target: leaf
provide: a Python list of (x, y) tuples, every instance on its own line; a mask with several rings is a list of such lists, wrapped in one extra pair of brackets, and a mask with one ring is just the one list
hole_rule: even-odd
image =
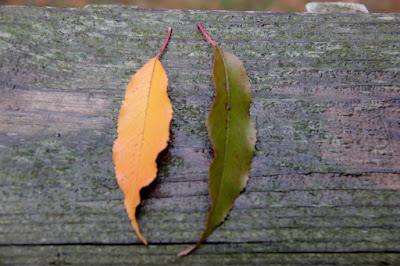
[(211, 197), (212, 203), (208, 216), (206, 227), (199, 241), (191, 248), (178, 254), (178, 256), (183, 256), (188, 254), (201, 244), (212, 232), (218, 225), (222, 223), (231, 209), (235, 200), (246, 185), (255, 148), (256, 132), (254, 125), (249, 115), (249, 111), (251, 100), (251, 92), (249, 79), (243, 64), (238, 57), (218, 47), (199, 24), (200, 29), (206, 37), (214, 46), (214, 56), (213, 79), (215, 87), (215, 98), (210, 111), (207, 122), (208, 133), (214, 149), (214, 159), (210, 166), (209, 175), (209, 192)]
[(163, 51), (167, 44), (171, 33), (171, 29), (169, 29), (167, 38), (158, 55), (147, 62), (132, 78), (127, 87), (124, 101), (121, 107), (118, 119), (118, 138), (115, 140), (113, 148), (113, 158), (115, 166), (116, 178), (120, 188), (125, 196), (125, 206), (132, 225), (137, 234), (144, 244), (148, 245), (147, 241), (141, 233), (136, 218), (136, 209), (140, 202), (140, 191), (143, 187), (147, 186), (156, 178), (157, 172), (156, 158), (161, 151), (166, 148), (169, 140), (169, 127), (173, 112), (171, 103), (167, 93), (168, 80), (164, 69), (159, 61), (159, 57)]

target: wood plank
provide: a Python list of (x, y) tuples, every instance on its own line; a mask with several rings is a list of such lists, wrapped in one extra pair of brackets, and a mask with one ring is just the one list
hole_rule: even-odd
[[(400, 262), (400, 96), (399, 64), (400, 60), (400, 14), (323, 14), (205, 11), (145, 10), (123, 7), (68, 9), (22, 7), (0, 7), (0, 262), (4, 264), (142, 264), (312, 264), (395, 264)], [(258, 141), (247, 188), (239, 197), (226, 222), (218, 228), (205, 244), (189, 257), (179, 260), (174, 255), (199, 239), (210, 204), (207, 189), (208, 166), (212, 157), (212, 150), (204, 123), (214, 94), (211, 78), (212, 50), (195, 26), (200, 21), (219, 44), (242, 59), (248, 71), (253, 90), (252, 117), (256, 124)], [(116, 183), (110, 148), (116, 136), (116, 120), (126, 85), (133, 74), (158, 51), (169, 26), (174, 28), (172, 39), (161, 59), (170, 81), (169, 92), (174, 110), (169, 147), (158, 157), (159, 174), (155, 182), (144, 190), (138, 217), (143, 232), (150, 242), (150, 248), (145, 248), (133, 232), (123, 206), (123, 196)]]
[[(302, 265), (306, 264), (317, 265), (333, 264), (348, 265), (375, 265), (378, 259), (380, 264), (395, 265), (399, 263), (399, 257), (397, 253), (323, 253), (270, 253), (264, 251), (269, 248), (269, 244), (221, 244), (212, 246), (206, 245), (195, 254), (183, 258), (178, 258), (174, 255), (185, 247), (185, 245), (158, 245), (147, 248), (141, 245), (116, 245), (94, 246), (89, 245), (83, 246), (70, 245), (66, 246), (36, 246), (32, 247), (28, 246), (12, 248), (5, 248), (8, 252), (3, 258), (6, 265), (19, 265), (23, 263), (27, 265), (50, 264), (63, 265), (67, 264), (88, 265), (119, 265), (123, 264), (136, 265), (185, 265), (193, 263), (199, 265), (205, 264), (210, 265), (230, 264), (241, 265), (245, 265), (251, 263), (265, 265), (294, 265), (298, 264)], [(147, 255), (152, 252), (151, 256)]]

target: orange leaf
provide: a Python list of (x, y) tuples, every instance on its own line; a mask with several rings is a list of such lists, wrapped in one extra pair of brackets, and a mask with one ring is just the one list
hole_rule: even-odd
[(156, 178), (157, 172), (156, 158), (161, 151), (166, 148), (169, 138), (169, 127), (173, 112), (171, 103), (167, 93), (168, 80), (165, 71), (158, 58), (164, 49), (168, 41), (171, 31), (169, 28), (167, 40), (157, 56), (151, 59), (133, 76), (127, 87), (124, 101), (121, 108), (118, 119), (118, 138), (115, 140), (113, 148), (113, 158), (115, 166), (116, 177), (120, 188), (125, 196), (125, 205), (129, 218), (134, 229), (141, 240), (147, 245), (147, 241), (140, 232), (138, 223), (136, 219), (136, 209), (140, 202), (140, 191), (143, 187), (147, 186)]

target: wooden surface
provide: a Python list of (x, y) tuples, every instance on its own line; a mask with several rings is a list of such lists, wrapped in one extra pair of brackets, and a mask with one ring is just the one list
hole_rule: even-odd
[[(154, 10), (119, 8), (56, 9), (25, 7), (0, 7), (0, 265), (37, 264), (151, 264), (208, 264), (393, 264), (400, 264), (400, 75), (400, 16), (396, 14), (329, 14)], [(212, 152), (204, 123), (214, 95), (211, 74), (213, 49), (195, 27), (200, 21), (216, 42), (242, 59), (252, 82), (253, 99), (251, 114), (256, 124), (258, 141), (247, 188), (237, 200), (226, 222), (216, 230), (204, 245), (187, 258), (176, 258), (175, 254), (191, 246), (201, 235), (210, 203), (207, 188), (207, 174)], [(150, 242), (150, 248), (144, 247), (134, 233), (124, 209), (123, 198), (114, 176), (111, 148), (116, 135), (116, 120), (126, 85), (133, 74), (160, 49), (168, 27), (173, 27), (172, 39), (161, 59), (170, 81), (169, 92), (174, 110), (169, 147), (158, 157), (159, 173), (155, 182), (142, 193), (144, 200), (140, 207), (138, 217), (143, 233)]]

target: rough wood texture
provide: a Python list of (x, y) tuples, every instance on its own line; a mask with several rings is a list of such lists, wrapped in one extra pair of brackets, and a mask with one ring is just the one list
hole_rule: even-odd
[[(400, 96), (399, 66), (400, 62), (400, 16), (396, 14), (301, 14), (207, 11), (141, 10), (123, 7), (117, 8), (63, 9), (0, 7), (0, 264), (155, 264), (239, 264), (350, 263), (359, 264), (400, 263)], [(250, 111), (258, 131), (255, 157), (248, 186), (238, 199), (226, 222), (216, 230), (204, 245), (188, 257), (178, 259), (174, 255), (196, 241), (202, 232), (210, 204), (207, 189), (207, 172), (212, 153), (204, 123), (213, 97), (211, 70), (213, 50), (195, 26), (200, 21), (221, 47), (238, 55), (243, 61), (251, 79), (254, 100)], [(159, 174), (155, 182), (142, 193), (144, 197), (138, 216), (144, 234), (150, 242), (150, 248), (143, 247), (134, 233), (124, 209), (123, 198), (114, 176), (111, 148), (116, 135), (116, 120), (126, 85), (133, 74), (159, 50), (169, 26), (174, 29), (170, 44), (161, 59), (170, 80), (169, 91), (174, 110), (169, 147), (159, 157)]]

